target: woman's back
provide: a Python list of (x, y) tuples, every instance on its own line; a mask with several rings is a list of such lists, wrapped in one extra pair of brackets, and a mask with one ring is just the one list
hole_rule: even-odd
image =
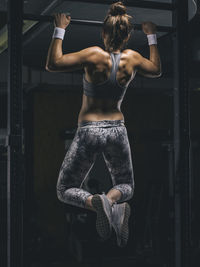
[[(111, 73), (112, 67), (113, 66), (112, 61), (111, 54), (115, 55), (121, 53), (110, 53), (104, 50), (99, 47), (94, 47), (94, 49), (95, 53), (91, 59), (91, 64), (85, 67), (85, 77), (88, 82), (96, 84), (101, 83), (107, 80), (109, 77)], [(119, 62), (118, 69), (116, 73), (116, 78), (118, 82), (121, 86), (124, 86), (130, 79), (134, 71), (133, 67), (133, 63), (130, 57), (130, 49), (128, 49), (123, 51), (122, 50)]]
[[(83, 101), (81, 110), (79, 114), (79, 121), (86, 120), (92, 120), (115, 119), (124, 119), (122, 112), (121, 114), (120, 106), (121, 104), (128, 85), (135, 75), (135, 71), (133, 67), (133, 63), (130, 57), (130, 50), (125, 50), (120, 53), (109, 53), (105, 51), (99, 47), (93, 47), (94, 53), (91, 52), (90, 63), (84, 68), (85, 72), (83, 79)], [(116, 76), (116, 81), (114, 81)]]

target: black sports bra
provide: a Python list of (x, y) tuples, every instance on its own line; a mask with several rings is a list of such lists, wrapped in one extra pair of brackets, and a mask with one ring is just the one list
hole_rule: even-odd
[(120, 85), (116, 79), (116, 75), (121, 55), (121, 53), (118, 54), (110, 53), (112, 61), (112, 67), (110, 76), (106, 81), (96, 84), (95, 84), (88, 82), (85, 78), (85, 73), (83, 76), (83, 93), (87, 96), (103, 98), (109, 98), (117, 100), (123, 99), (129, 84), (133, 79), (135, 76), (135, 72), (133, 72), (131, 77), (129, 81), (123, 86)]

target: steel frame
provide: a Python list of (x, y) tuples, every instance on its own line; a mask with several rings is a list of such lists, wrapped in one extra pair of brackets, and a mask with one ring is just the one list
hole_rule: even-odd
[[(190, 203), (190, 184), (189, 161), (190, 140), (189, 119), (189, 93), (188, 80), (187, 57), (187, 32), (188, 0), (173, 0), (172, 4), (152, 2), (148, 1), (124, 1), (127, 6), (155, 9), (170, 10), (173, 12), (173, 25), (172, 30), (176, 29), (176, 33), (174, 33), (174, 59), (175, 63), (174, 68), (174, 148), (173, 152), (174, 170), (174, 183), (173, 216), (173, 230), (172, 234), (174, 234), (171, 266), (176, 267), (190, 267), (189, 261), (190, 257)], [(14, 0), (8, 0), (8, 37), (9, 47), (8, 51), (9, 57), (8, 84), (8, 129), (7, 146), (8, 156), (7, 197), (8, 203), (7, 208), (8, 214), (7, 218), (8, 222), (7, 237), (7, 267), (23, 267), (23, 203), (24, 183), (22, 171), (23, 166), (22, 155), (22, 114), (23, 101), (22, 92), (22, 25), (23, 19), (31, 19), (42, 21), (50, 21), (49, 16), (23, 15), (23, 0), (16, 1)], [(74, 19), (74, 24), (101, 25), (103, 22), (98, 22)], [(83, 0), (82, 2), (92, 3), (111, 4), (111, 1), (97, 0)]]
[(174, 214), (174, 247), (173, 245), (174, 253), (174, 267), (190, 267), (191, 230), (191, 187), (190, 164), (190, 93), (189, 89), (188, 66), (188, 0), (173, 0), (173, 2), (177, 7), (177, 9), (173, 11), (173, 25), (176, 29), (176, 33), (174, 33), (173, 39), (174, 61)]
[(7, 128), (8, 132), (7, 141), (7, 267), (19, 267), (23, 266), (23, 206), (24, 184), (23, 176), (22, 145), (22, 118), (23, 114), (22, 109), (23, 105), (22, 84), (22, 28), (23, 0), (16, 1), (14, 0), (8, 0), (8, 59), (9, 63), (8, 72), (8, 86), (7, 90), (8, 94), (8, 117)]
[[(176, 7), (177, 6), (173, 3), (166, 3), (154, 1), (132, 0), (124, 0), (123, 3), (128, 7), (134, 7), (152, 9), (165, 10), (169, 10), (171, 11), (175, 9)], [(75, 2), (80, 2), (88, 3), (105, 4), (109, 5), (115, 2), (116, 1), (110, 0), (79, 0)], [(65, 1), (70, 2), (74, 2), (73, 0), (62, 0)]]
[[(45, 15), (44, 15), (25, 14), (23, 16), (24, 21), (25, 20), (31, 20), (41, 22), (53, 22), (54, 18), (53, 16)], [(102, 26), (103, 24), (103, 22), (101, 21), (87, 20), (83, 19), (72, 18), (70, 23), (74, 25), (81, 25), (98, 26)], [(157, 29), (157, 31), (160, 32), (166, 32), (171, 33), (169, 32), (173, 32), (176, 30), (172, 27), (164, 26), (159, 26), (158, 24)], [(139, 24), (134, 24), (134, 29), (137, 30), (142, 30), (142, 26)]]

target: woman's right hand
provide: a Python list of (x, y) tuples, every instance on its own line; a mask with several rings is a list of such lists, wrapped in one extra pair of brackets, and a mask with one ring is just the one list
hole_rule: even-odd
[(142, 29), (143, 31), (146, 35), (151, 34), (155, 34), (156, 32), (156, 25), (152, 22), (143, 22), (142, 25)]

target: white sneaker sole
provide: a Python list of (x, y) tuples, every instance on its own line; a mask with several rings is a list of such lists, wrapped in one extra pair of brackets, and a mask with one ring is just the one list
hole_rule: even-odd
[(113, 227), (116, 233), (117, 241), (117, 245), (120, 247), (124, 247), (128, 244), (127, 243), (129, 235), (129, 226), (128, 224), (131, 211), (130, 207), (128, 203), (123, 203), (118, 205), (123, 205), (123, 216), (120, 218), (119, 219), (121, 220), (119, 229), (114, 223), (113, 226)]
[(120, 235), (118, 240), (118, 244), (121, 248), (122, 247), (126, 246), (128, 240), (129, 234), (129, 226), (128, 224), (131, 211), (130, 207), (128, 203), (125, 203), (125, 212), (123, 220), (120, 231)]
[(92, 204), (95, 209), (97, 213), (96, 226), (97, 231), (101, 238), (105, 240), (109, 238), (111, 235), (111, 224), (107, 215), (104, 208), (103, 202), (101, 198), (98, 194), (97, 194), (93, 196), (92, 200)]

